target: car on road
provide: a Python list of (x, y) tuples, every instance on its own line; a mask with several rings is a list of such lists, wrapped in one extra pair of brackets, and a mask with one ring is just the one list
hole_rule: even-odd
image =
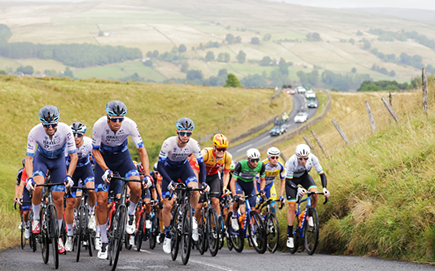
[(296, 123), (303, 123), (303, 122), (307, 121), (308, 117), (308, 113), (306, 112), (300, 112), (295, 116), (294, 121)]
[(296, 93), (295, 89), (289, 89), (288, 88), (287, 93), (291, 95), (297, 94)]
[(307, 91), (306, 90), (303, 86), (299, 86), (296, 88), (296, 92), (302, 94), (303, 94)]
[(283, 125), (277, 125), (273, 127), (270, 131), (270, 135), (273, 136), (278, 136), (286, 132), (287, 132), (288, 128), (289, 127), (285, 124), (281, 124)]
[(313, 90), (307, 90), (305, 94), (305, 97), (308, 99), (315, 99), (316, 97), (316, 95)]
[(307, 103), (308, 108), (316, 108), (318, 107), (317, 100), (315, 99), (309, 99)]

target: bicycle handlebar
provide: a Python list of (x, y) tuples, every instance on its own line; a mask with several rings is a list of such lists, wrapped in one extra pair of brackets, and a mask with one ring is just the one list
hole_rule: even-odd
[(109, 182), (105, 182), (104, 186), (103, 187), (104, 190), (108, 189), (107, 188), (107, 186), (113, 178), (115, 180), (120, 180), (127, 183), (130, 182), (140, 182), (141, 184), (142, 180), (132, 179), (124, 177), (113, 176), (109, 176)]
[(75, 189), (79, 189), (84, 191), (95, 190), (95, 188), (80, 187), (76, 186), (73, 186), (69, 188)]
[[(324, 195), (324, 193), (322, 192), (308, 192), (304, 194), (308, 196), (307, 197), (315, 194), (320, 195)], [(328, 197), (325, 196), (325, 200), (323, 204), (325, 205), (325, 204), (329, 203), (329, 201)], [(298, 203), (301, 199), (303, 198), (299, 199), (298, 198)]]

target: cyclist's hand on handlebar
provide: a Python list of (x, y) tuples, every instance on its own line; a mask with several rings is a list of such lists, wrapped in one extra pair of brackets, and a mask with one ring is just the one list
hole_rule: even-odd
[(265, 197), (266, 196), (266, 192), (264, 190), (260, 190), (260, 195), (261, 197)]
[(229, 189), (225, 187), (223, 190), (223, 194), (229, 195), (230, 194), (230, 190)]
[(204, 192), (209, 192), (210, 190), (210, 186), (206, 183), (202, 183), (202, 187)]
[(171, 181), (168, 186), (167, 189), (170, 191), (174, 191), (175, 189), (175, 183), (172, 181)]
[(28, 177), (26, 188), (29, 191), (33, 191), (35, 188), (36, 183), (31, 176), (29, 179)]
[(110, 183), (110, 179), (111, 178), (108, 178), (113, 176), (113, 172), (109, 169), (106, 169), (103, 175), (102, 174), (102, 178), (105, 182)]
[(323, 194), (324, 192), (325, 197), (329, 197), (330, 195), (330, 193), (324, 186), (323, 190)]
[(304, 188), (298, 187), (297, 193), (299, 198), (301, 198), (306, 192), (306, 190)]
[(74, 181), (72, 180), (71, 176), (67, 175), (64, 180), (64, 184), (66, 188), (68, 188), (74, 185)]
[(283, 203), (285, 202), (285, 198), (282, 196), (280, 196), (280, 202)]
[(237, 196), (234, 196), (234, 202), (238, 202), (240, 200), (240, 196), (239, 195), (235, 195)]
[(142, 180), (142, 185), (143, 185), (145, 189), (149, 188), (152, 184), (150, 177), (151, 176), (145, 176)]

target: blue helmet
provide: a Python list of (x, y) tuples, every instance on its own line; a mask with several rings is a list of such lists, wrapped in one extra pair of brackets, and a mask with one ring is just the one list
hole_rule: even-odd
[(195, 128), (194, 124), (192, 120), (188, 118), (182, 118), (178, 120), (177, 120), (176, 124), (176, 128), (180, 130), (193, 130)]
[(75, 122), (70, 125), (72, 126), (70, 126), (73, 132), (84, 133), (86, 133), (87, 129), (87, 128), (84, 123), (79, 122)]
[(122, 102), (117, 100), (115, 100), (106, 104), (106, 112), (111, 116), (125, 116), (127, 113), (127, 109), (126, 105)]
[(39, 110), (39, 118), (41, 122), (46, 123), (50, 123), (58, 121), (60, 116), (60, 112), (58, 108), (54, 106), (50, 105), (46, 105), (48, 106), (45, 106)]

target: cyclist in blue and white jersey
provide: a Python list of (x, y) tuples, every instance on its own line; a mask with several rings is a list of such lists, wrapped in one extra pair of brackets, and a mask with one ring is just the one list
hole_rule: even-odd
[[(96, 213), (99, 225), (102, 243), (101, 249), (98, 253), (98, 259), (107, 259), (107, 247), (108, 243), (107, 234), (107, 223), (108, 211), (107, 207), (109, 186), (104, 189), (105, 182), (109, 182), (108, 177), (113, 175), (113, 171), (117, 171), (123, 177), (139, 180), (140, 178), (137, 169), (132, 160), (128, 149), (127, 138), (131, 137), (139, 153), (140, 158), (145, 170), (144, 185), (149, 186), (152, 184), (149, 176), (149, 164), (148, 155), (144, 145), (137, 126), (135, 122), (126, 116), (127, 112), (127, 107), (122, 101), (115, 100), (106, 104), (106, 110), (107, 114), (95, 122), (93, 129), (93, 148), (92, 153), (96, 161), (95, 174), (95, 188), (97, 196), (97, 202)], [(135, 230), (135, 209), (141, 195), (141, 183), (132, 182), (128, 184), (130, 191), (130, 202), (128, 210), (128, 218), (126, 228), (127, 234), (133, 234)]]
[[(326, 197), (329, 197), (330, 193), (327, 189), (327, 180), (322, 168), (317, 157), (311, 153), (308, 145), (304, 144), (301, 144), (296, 147), (296, 153), (288, 159), (285, 165), (286, 175), (286, 181), (281, 183), (281, 198), (285, 190), (287, 200), (289, 207), (287, 217), (288, 222), (287, 237), (287, 247), (294, 248), (293, 232), (293, 228), (297, 198), (303, 196), (306, 192), (303, 188), (311, 192), (318, 192), (317, 187), (313, 179), (309, 174), (309, 172), (312, 168), (314, 166), (320, 176), (323, 188), (323, 192)], [(312, 206), (316, 207), (318, 196), (313, 194), (312, 199)], [(308, 225), (312, 227), (313, 225), (313, 218), (308, 213)], [(304, 188), (299, 187), (298, 186), (299, 184)]]
[[(25, 167), (28, 178), (26, 187), (29, 191), (34, 189), (32, 200), (34, 213), (32, 227), (32, 232), (36, 233), (40, 233), (40, 209), (42, 188), (34, 185), (44, 183), (45, 175), (49, 169), (52, 183), (62, 183), (65, 185), (53, 186), (53, 200), (57, 210), (58, 226), (60, 230), (62, 221), (64, 205), (63, 201), (65, 188), (73, 185), (73, 181), (71, 177), (75, 171), (78, 159), (76, 147), (71, 129), (67, 124), (59, 122), (60, 112), (58, 108), (51, 105), (47, 105), (39, 110), (39, 119), (43, 125), (36, 125), (30, 132), (28, 136), (27, 153)], [(64, 155), (66, 147), (71, 160), (70, 165), (67, 172)], [(58, 249), (61, 254), (65, 251), (62, 238), (59, 238), (58, 245)]]
[[(72, 131), (77, 149), (78, 159), (76, 169), (72, 177), (75, 186), (79, 186), (79, 180), (82, 180), (84, 185), (89, 188), (95, 188), (94, 179), (94, 174), (90, 160), (90, 155), (92, 152), (92, 139), (85, 136), (87, 128), (82, 122), (75, 122), (70, 125)], [(67, 227), (67, 239), (65, 245), (65, 251), (72, 251), (73, 245), (73, 232), (74, 208), (77, 204), (76, 199), (76, 189), (71, 189), (70, 193), (67, 193), (65, 216)], [(95, 230), (95, 220), (94, 209), (96, 197), (94, 190), (88, 190), (88, 204), (90, 209), (88, 227), (91, 229)], [(68, 168), (71, 162), (68, 156), (67, 159), (67, 166)]]
[[(23, 192), (21, 188), (21, 180), (23, 173), (25, 165), (25, 157), (22, 161), (22, 165), (23, 167), (19, 169), (17, 173), (15, 191), (15, 195), (14, 200), (13, 198), (14, 203), (21, 204), (20, 199), (21, 199), (21, 195)], [(24, 209), (20, 208), (19, 209), (20, 216), (23, 216), (23, 210)], [(18, 229), (21, 230), (24, 225), (20, 222)]]
[[(161, 186), (164, 206), (162, 214), (165, 232), (165, 237), (163, 247), (164, 253), (170, 253), (171, 249), (171, 236), (170, 229), (171, 211), (175, 203), (175, 199), (169, 200), (169, 191), (175, 189), (175, 183), (179, 179), (188, 186), (194, 188), (198, 188), (198, 180), (187, 159), (190, 154), (193, 154), (197, 159), (200, 170), (199, 178), (205, 191), (209, 191), (209, 186), (205, 183), (206, 179), (206, 168), (201, 153), (201, 149), (197, 141), (191, 138), (192, 132), (195, 126), (192, 120), (188, 118), (182, 118), (176, 121), (177, 136), (170, 137), (164, 141), (159, 156), (158, 171), (163, 177)], [(196, 218), (192, 218), (192, 239), (198, 241), (198, 228)], [(193, 209), (197, 207), (199, 196), (198, 191), (193, 191), (191, 195), (190, 203)]]

